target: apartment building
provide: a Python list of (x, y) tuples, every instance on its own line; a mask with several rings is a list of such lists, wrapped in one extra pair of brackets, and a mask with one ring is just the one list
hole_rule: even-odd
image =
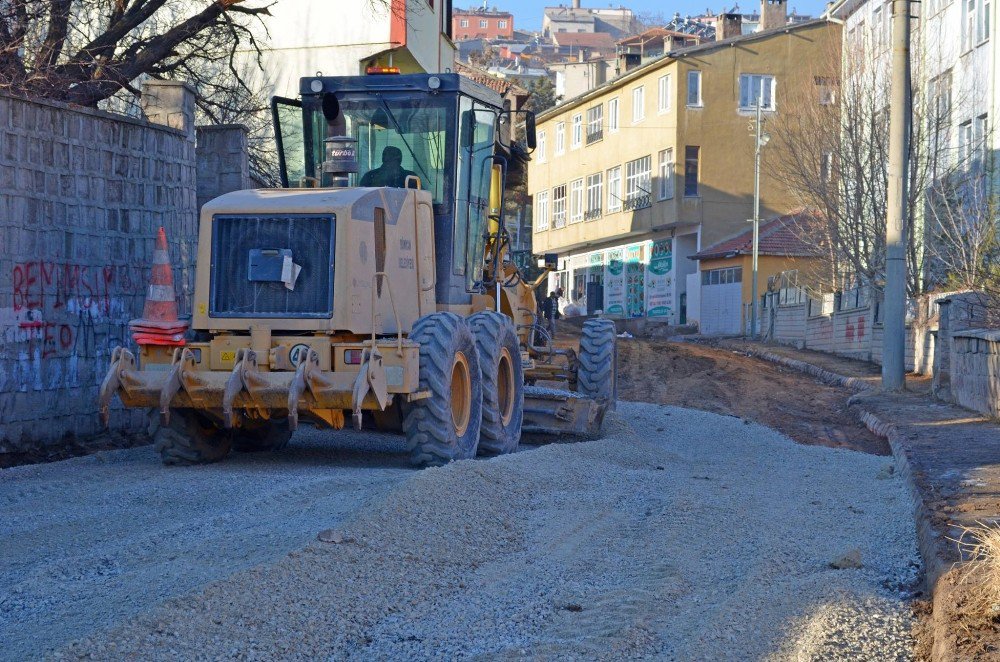
[[(293, 97), (298, 94), (300, 78), (320, 71), (326, 75), (353, 75), (364, 73), (370, 66), (395, 66), (404, 73), (441, 72), (454, 69), (455, 48), (451, 35), (452, 0), (393, 0), (389, 2), (349, 2), (333, 3), (328, 0), (276, 0), (269, 16), (254, 24), (263, 52), (261, 63), (265, 82), (274, 94)], [(246, 50), (241, 53), (251, 69), (256, 65), (256, 51)]]
[(466, 10), (454, 9), (452, 19), (452, 38), (456, 41), (481, 38), (491, 40), (513, 39), (514, 35), (514, 16), (509, 12), (487, 7), (484, 3), (484, 7)]
[[(529, 168), (529, 189), (534, 205), (533, 252), (559, 253), (562, 269), (551, 277), (550, 287), (562, 286), (568, 299), (577, 301), (603, 288), (599, 309), (610, 315), (626, 317), (657, 316), (675, 323), (697, 320), (698, 311), (687, 309), (689, 288), (701, 287), (695, 260), (687, 259), (703, 248), (744, 232), (753, 209), (753, 140), (747, 129), (759, 100), (768, 119), (797, 110), (786, 100), (803, 96), (792, 92), (817, 86), (804, 64), (840, 51), (841, 27), (836, 23), (819, 20), (754, 33), (674, 50), (538, 117), (538, 145)], [(765, 169), (761, 185), (763, 218), (784, 214), (798, 206), (779, 180)], [(774, 145), (768, 159), (782, 158)], [(760, 273), (762, 292), (770, 274)]]

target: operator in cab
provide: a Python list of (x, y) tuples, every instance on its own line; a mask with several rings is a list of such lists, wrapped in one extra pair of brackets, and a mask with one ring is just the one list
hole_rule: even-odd
[(407, 176), (412, 176), (416, 177), (416, 173), (402, 168), (402, 153), (400, 149), (391, 145), (385, 147), (382, 152), (382, 165), (366, 173), (361, 179), (360, 187), (386, 187), (405, 188)]

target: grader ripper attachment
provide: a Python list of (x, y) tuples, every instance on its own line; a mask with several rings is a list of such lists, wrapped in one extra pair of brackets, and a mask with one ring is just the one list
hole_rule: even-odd
[[(475, 455), (514, 452), (524, 434), (596, 435), (615, 396), (615, 332), (610, 320), (587, 321), (579, 351), (538, 346), (544, 333), (537, 321), (533, 283), (526, 282), (511, 258), (509, 236), (501, 220), (506, 176), (522, 169), (528, 152), (508, 138), (515, 117), (497, 93), (454, 74), (304, 78), (299, 100), (275, 98), (273, 106), (283, 188), (233, 192), (207, 203), (201, 210), (193, 313), (188, 334), (178, 336), (176, 320), (136, 321), (138, 353), (116, 348), (100, 393), (100, 410), (106, 423), (115, 395), (128, 407), (155, 408), (161, 420), (155, 441), (166, 463), (184, 464), (219, 460), (231, 450), (280, 449), (301, 421), (340, 430), (349, 416), (358, 429), (365, 423), (404, 432), (415, 464), (438, 464)], [(534, 147), (534, 118), (528, 113), (524, 122), (528, 149)], [(167, 257), (165, 240), (157, 256), (161, 278)], [(151, 286), (160, 295), (173, 287)]]

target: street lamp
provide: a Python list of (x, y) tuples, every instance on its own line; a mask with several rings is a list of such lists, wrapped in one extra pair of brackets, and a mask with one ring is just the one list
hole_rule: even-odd
[(758, 97), (756, 107), (756, 116), (751, 128), (754, 138), (754, 151), (755, 155), (754, 172), (754, 209), (753, 218), (749, 220), (753, 225), (752, 254), (752, 296), (750, 337), (755, 339), (758, 335), (759, 300), (758, 289), (759, 228), (760, 222), (760, 163), (761, 149), (770, 141), (770, 136), (762, 131), (766, 121), (762, 116), (762, 92)]

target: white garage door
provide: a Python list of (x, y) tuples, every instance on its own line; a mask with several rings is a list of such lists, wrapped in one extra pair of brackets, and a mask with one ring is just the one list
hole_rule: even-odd
[(700, 326), (701, 333), (708, 335), (733, 335), (741, 333), (742, 282), (742, 269), (737, 267), (702, 271)]

